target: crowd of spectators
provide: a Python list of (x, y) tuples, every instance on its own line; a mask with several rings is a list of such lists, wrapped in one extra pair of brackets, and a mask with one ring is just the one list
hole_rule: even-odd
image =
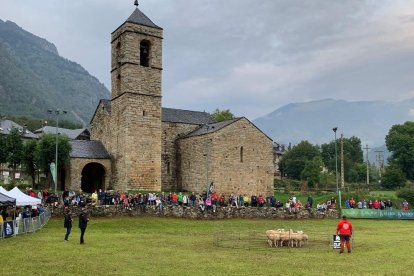
[[(65, 190), (60, 197), (50, 193), (46, 189), (38, 192), (37, 197), (42, 199), (42, 203), (57, 206), (62, 203), (66, 206), (74, 205), (85, 206), (116, 205), (131, 209), (136, 207), (143, 208), (151, 207), (163, 209), (166, 206), (179, 206), (196, 207), (203, 211), (215, 212), (218, 207), (234, 206), (235, 207), (267, 207), (284, 208), (291, 212), (295, 213), (303, 209), (310, 211), (313, 207), (313, 198), (309, 196), (304, 204), (293, 195), (284, 203), (278, 200), (272, 195), (264, 197), (263, 195), (232, 194), (228, 195), (213, 192), (209, 193), (205, 192), (200, 194), (192, 193), (173, 192), (167, 193), (128, 193), (110, 190), (101, 190), (96, 191), (90, 195), (86, 194), (81, 191), (77, 192)], [(381, 210), (394, 208), (391, 200), (356, 200), (352, 197), (344, 201), (344, 208), (371, 209), (377, 209)], [(316, 206), (317, 211), (323, 213), (330, 209), (337, 209), (337, 200), (333, 197), (325, 202), (319, 202)], [(36, 197), (36, 193), (30, 188), (25, 191), (28, 195)], [(408, 210), (409, 206), (406, 200), (401, 205), (401, 210)]]
[[(350, 209), (372, 209), (383, 210), (387, 209), (392, 210), (393, 208), (393, 202), (389, 199), (387, 200), (383, 199), (379, 200), (377, 199), (373, 200), (369, 199), (369, 200), (364, 199), (356, 201), (352, 196), (350, 199), (345, 200), (344, 205), (346, 209), (352, 208)], [(408, 203), (405, 199), (401, 204), (401, 210), (406, 211), (408, 211), (409, 205)]]
[(87, 205), (91, 206), (112, 205), (122, 206), (127, 209), (138, 208), (144, 209), (148, 207), (163, 209), (166, 206), (175, 206), (196, 207), (203, 211), (211, 212), (215, 212), (218, 207), (225, 207), (229, 206), (238, 207), (266, 207), (285, 208), (291, 212), (297, 212), (302, 209), (310, 210), (313, 206), (313, 198), (309, 196), (305, 205), (293, 195), (289, 199), (286, 203), (277, 200), (274, 195), (265, 196), (261, 195), (233, 194), (227, 195), (216, 192), (208, 193), (206, 192), (198, 194), (194, 193), (173, 192), (167, 193), (128, 193), (110, 190), (100, 190), (94, 192), (90, 195), (86, 195), (81, 192), (76, 193), (65, 190), (62, 195), (63, 204), (66, 206), (75, 205)]

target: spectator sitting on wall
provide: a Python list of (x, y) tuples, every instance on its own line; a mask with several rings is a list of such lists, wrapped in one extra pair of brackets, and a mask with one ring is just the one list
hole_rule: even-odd
[(350, 208), (355, 208), (355, 205), (356, 203), (353, 197), (351, 197), (350, 201), (349, 199)]
[(182, 206), (183, 200), (183, 194), (180, 192), (177, 198), (178, 204), (180, 206)]
[(63, 200), (69, 196), (69, 192), (67, 188), (65, 188), (63, 193), (62, 194), (62, 198)]
[(253, 207), (257, 207), (257, 202), (258, 204), (257, 197), (254, 193), (251, 197), (251, 206)]
[(296, 204), (294, 206), (295, 209), (303, 209), (304, 207), (300, 200), (297, 200)]
[(219, 202), (219, 206), (223, 207), (226, 206), (225, 196), (223, 193), (220, 197)]
[(249, 205), (249, 198), (246, 193), (245, 195), (244, 193), (243, 199), (243, 203), (245, 207), (248, 207)]
[(409, 205), (407, 201), (405, 199), (402, 203), (402, 210), (404, 211), (408, 211), (409, 209)]
[(380, 209), (383, 210), (386, 208), (386, 204), (385, 200), (380, 200)]
[(258, 199), (257, 197), (257, 200), (259, 207), (263, 207), (264, 205), (264, 199), (262, 195), (259, 195)]
[(373, 204), (373, 208), (375, 209), (379, 209), (380, 205), (381, 204), (377, 201), (379, 200), (375, 200), (375, 202)]
[(310, 207), (308, 208), (312, 208), (313, 204), (313, 198), (309, 195), (307, 199), (307, 205)]
[(392, 210), (392, 208), (393, 204), (391, 200), (388, 200), (387, 203), (386, 208), (387, 206), (387, 208)]
[(244, 197), (241, 193), (238, 197), (239, 206), (242, 207), (240, 206), (244, 206)]
[(201, 195), (200, 197), (199, 195), (198, 199), (198, 203), (201, 211), (204, 212), (205, 208), (204, 200)]
[(345, 199), (344, 206), (347, 210), (348, 209), (350, 208), (350, 203), (348, 199), (346, 201)]
[(271, 206), (272, 207), (276, 207), (276, 197), (275, 199), (274, 195), (273, 195), (269, 197), (269, 202)]
[(195, 206), (196, 198), (196, 196), (194, 192), (192, 192), (189, 198), (190, 200), (190, 206), (193, 207)]
[(317, 203), (317, 208), (318, 212), (325, 213), (327, 208), (326, 204), (323, 202), (318, 204)]
[(95, 206), (97, 204), (98, 198), (98, 194), (96, 190), (95, 189), (94, 193), (92, 193), (91, 197), (92, 201), (92, 205)]
[(275, 206), (277, 208), (282, 208), (283, 207), (283, 203), (279, 201), (276, 201)]
[(172, 204), (173, 206), (177, 206), (178, 202), (178, 197), (176, 193), (173, 193), (172, 198)]

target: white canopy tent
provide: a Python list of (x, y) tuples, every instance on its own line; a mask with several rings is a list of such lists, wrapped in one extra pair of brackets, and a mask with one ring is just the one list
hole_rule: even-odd
[(0, 192), (5, 195), (11, 197), (11, 196), (8, 191), (1, 186), (0, 187)]
[(29, 196), (20, 191), (17, 187), (14, 187), (13, 189), (9, 191), (7, 195), (11, 197), (16, 199), (16, 206), (20, 206), (33, 205), (41, 204), (41, 200), (40, 199)]

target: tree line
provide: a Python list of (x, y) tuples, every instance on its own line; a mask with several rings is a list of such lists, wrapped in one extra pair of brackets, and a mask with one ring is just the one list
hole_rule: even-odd
[[(309, 188), (318, 188), (326, 182), (329, 175), (335, 175), (337, 163), (339, 176), (341, 168), (341, 162), (340, 139), (321, 145), (314, 145), (305, 140), (296, 145), (283, 156), (279, 164), (279, 168), (283, 176), (286, 176), (291, 179), (306, 181)], [(380, 175), (374, 172), (377, 170), (371, 166), (368, 168), (371, 181), (379, 182), (382, 187), (386, 189), (393, 189), (404, 187), (407, 181), (414, 181), (414, 122), (407, 122), (401, 125), (396, 125), (392, 126), (385, 138), (386, 145), (391, 154), (388, 160), (388, 164)], [(343, 138), (343, 151), (344, 173), (345, 181), (349, 183), (361, 183), (367, 181), (367, 162), (364, 162), (361, 141), (358, 137), (353, 136), (349, 138)], [(337, 152), (335, 155), (335, 142), (337, 147)]]
[[(36, 173), (37, 171), (42, 172), (48, 177), (50, 173), (49, 165), (53, 162), (55, 162), (56, 140), (55, 134), (44, 134), (39, 140), (24, 140), (22, 132), (15, 128), (13, 128), (8, 135), (0, 135), (0, 164), (7, 164), (12, 171), (13, 175), (13, 179), (18, 168), (22, 168), (23, 172), (27, 173), (30, 177), (34, 186)], [(71, 146), (66, 135), (58, 135), (58, 164), (66, 164), (69, 159), (69, 155), (71, 150)]]

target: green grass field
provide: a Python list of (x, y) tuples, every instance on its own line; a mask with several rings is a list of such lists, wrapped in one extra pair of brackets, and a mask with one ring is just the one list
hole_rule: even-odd
[[(412, 275), (414, 236), (414, 222), (407, 221), (352, 220), (355, 229), (353, 253), (340, 255), (330, 247), (330, 239), (335, 230), (336, 220), (307, 220), (303, 221), (269, 220), (244, 220), (200, 221), (164, 218), (144, 218), (91, 219), (85, 237), (86, 245), (79, 245), (79, 230), (75, 224), (68, 243), (63, 241), (65, 231), (62, 220), (52, 219), (44, 229), (34, 233), (0, 241), (2, 256), (0, 268), (0, 275), (281, 275)], [(302, 229), (310, 235), (310, 243), (302, 248), (268, 248), (264, 234), (264, 230), (281, 228), (298, 230)]]

